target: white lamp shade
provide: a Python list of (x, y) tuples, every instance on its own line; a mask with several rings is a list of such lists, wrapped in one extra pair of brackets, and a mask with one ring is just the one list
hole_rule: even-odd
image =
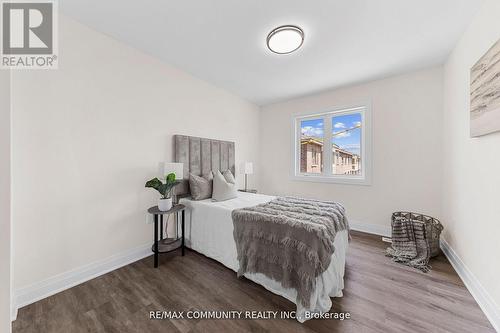
[(161, 177), (161, 179), (164, 179), (166, 175), (171, 174), (169, 173), (174, 173), (176, 177), (176, 179), (183, 179), (183, 163), (174, 163), (160, 162), (159, 165), (159, 174)]
[(253, 163), (251, 162), (245, 162), (244, 167), (244, 174), (253, 174)]

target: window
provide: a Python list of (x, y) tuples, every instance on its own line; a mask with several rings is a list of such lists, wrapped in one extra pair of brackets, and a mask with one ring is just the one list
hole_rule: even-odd
[(308, 173), (321, 174), (323, 170), (323, 165), (322, 161), (323, 149), (324, 125), (324, 121), (321, 118), (317, 119), (308, 119), (300, 120), (300, 131), (301, 135), (300, 152), (300, 173)]
[[(362, 113), (358, 112), (342, 114), (337, 115), (333, 114), (331, 118), (332, 126), (332, 154), (333, 158), (332, 169), (332, 174), (337, 175), (361, 175), (361, 162), (362, 122)], [(341, 164), (337, 163), (335, 159), (336, 156), (341, 156), (342, 160)]]
[(319, 114), (295, 116), (293, 120), (294, 132), (294, 151), (293, 172), (295, 179), (302, 180), (360, 184), (370, 184), (370, 164), (371, 142), (370, 138), (371, 122), (368, 106), (357, 106), (359, 107), (344, 108)]

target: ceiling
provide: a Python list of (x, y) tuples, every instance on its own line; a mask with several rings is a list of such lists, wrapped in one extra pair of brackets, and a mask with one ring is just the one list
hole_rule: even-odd
[[(481, 4), (482, 0), (292, 0), (135, 0), (65, 0), (60, 2), (62, 12), (90, 27), (115, 38), (196, 76), (234, 93), (258, 105), (263, 105), (342, 86), (375, 79), (443, 63)], [(276, 55), (266, 48), (266, 35), (274, 28), (285, 23), (301, 26), (305, 33), (305, 41), (301, 49), (289, 55)]]

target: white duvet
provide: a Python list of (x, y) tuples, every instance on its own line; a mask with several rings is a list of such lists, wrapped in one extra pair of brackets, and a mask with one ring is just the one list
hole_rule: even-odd
[[(229, 268), (237, 272), (239, 268), (235, 241), (233, 235), (233, 224), (231, 213), (234, 209), (252, 206), (270, 201), (276, 197), (266, 195), (238, 192), (238, 198), (220, 202), (215, 202), (210, 199), (197, 201), (184, 198), (179, 201), (187, 207), (185, 228), (186, 232), (186, 245), (190, 248), (220, 262)], [(334, 243), (335, 249), (329, 268), (317, 278), (315, 291), (311, 297), (310, 308), (305, 308), (296, 302), (296, 289), (285, 289), (278, 282), (268, 278), (262, 274), (245, 274), (245, 277), (261, 285), (268, 290), (289, 300), (297, 305), (297, 320), (301, 322), (307, 321), (306, 312), (328, 312), (332, 305), (330, 297), (341, 297), (344, 284), (345, 261), (348, 244), (348, 231), (342, 231), (337, 233)]]

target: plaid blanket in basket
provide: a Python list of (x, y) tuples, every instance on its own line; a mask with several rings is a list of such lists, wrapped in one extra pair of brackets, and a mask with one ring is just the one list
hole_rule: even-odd
[(418, 269), (424, 272), (428, 272), (431, 268), (429, 264), (430, 255), (430, 249), (429, 244), (426, 238), (426, 234), (425, 223), (423, 222), (412, 220), (402, 217), (398, 217), (393, 220), (392, 227), (392, 246), (386, 250), (386, 256), (392, 257), (393, 261), (401, 263)]

